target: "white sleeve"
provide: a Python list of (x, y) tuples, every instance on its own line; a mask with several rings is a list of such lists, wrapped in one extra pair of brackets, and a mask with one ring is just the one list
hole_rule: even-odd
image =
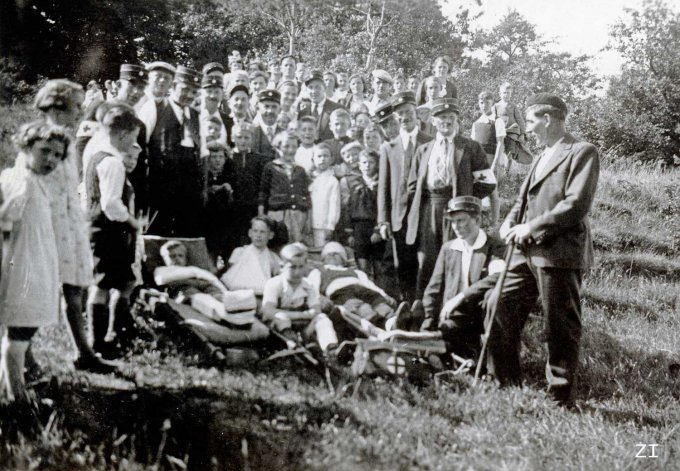
[(313, 269), (308, 275), (306, 278), (310, 285), (314, 287), (317, 291), (320, 291), (320, 284), (321, 280), (320, 279), (321, 275), (319, 269)]
[(339, 183), (337, 179), (333, 177), (333, 179), (330, 183), (328, 191), (328, 202), (327, 223), (325, 229), (330, 230), (334, 230), (340, 218), (341, 208), (341, 199)]
[(122, 202), (122, 197), (126, 174), (123, 163), (115, 157), (106, 157), (99, 164), (96, 169), (99, 180), (100, 192), (100, 201), (102, 210), (109, 220), (119, 222), (125, 222), (129, 216), (128, 208)]
[(500, 137), (505, 137), (506, 135), (506, 128), (505, 121), (501, 118), (497, 118), (495, 121), (495, 133), (497, 138)]
[(264, 306), (268, 304), (272, 304), (276, 307), (278, 307), (278, 293), (279, 289), (278, 276), (270, 279), (265, 283), (263, 291), (262, 306)]
[(384, 297), (387, 297), (387, 293), (378, 286), (370, 279), (366, 273), (360, 270), (356, 269), (357, 277), (361, 284), (367, 288), (371, 289), (379, 293)]
[(12, 223), (21, 219), (28, 200), (28, 191), (27, 170), (16, 167), (4, 170), (0, 176), (0, 230), (9, 231), (12, 229)]

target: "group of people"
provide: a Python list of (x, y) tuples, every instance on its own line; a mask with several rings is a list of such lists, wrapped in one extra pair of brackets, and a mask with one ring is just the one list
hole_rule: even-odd
[[(177, 269), (157, 271), (155, 279), (159, 286), (199, 279), (213, 301), (206, 302), (216, 319), (238, 325), (229, 305), (243, 300), (227, 294), (250, 288), (257, 297), (258, 321), (291, 342), (299, 335), (316, 338), (321, 352), (331, 354), (338, 343), (360, 331), (423, 330), (438, 332), (451, 352), (473, 357), (478, 352), (485, 308), (496, 313), (489, 340), (489, 373), (505, 384), (519, 380), (519, 333), (532, 303), (540, 296), (546, 318), (549, 353), (547, 375), (558, 400), (571, 398), (580, 336), (580, 280), (591, 250), (587, 216), (597, 180), (597, 150), (565, 133), (566, 106), (560, 98), (543, 92), (528, 99), (526, 117), (512, 102), (512, 84), (501, 83), (499, 101), (490, 90), (479, 94), (480, 117), (465, 138), (449, 57), (435, 59), (432, 75), (419, 82), (378, 68), (371, 72), (372, 96), (362, 73), (310, 70), (289, 54), (267, 68), (257, 60), (246, 67), (239, 53), (230, 55), (228, 70), (214, 61), (200, 71), (159, 61), (144, 65), (122, 64), (119, 77), (107, 87), (107, 95), (63, 79), (48, 81), (34, 99), (41, 118), (22, 127), (14, 138), (19, 152), (14, 166), (0, 175), (0, 222), (5, 233), (0, 291), (0, 323), (8, 328), (2, 345), (2, 385), (10, 396), (24, 393), (24, 369), (31, 339), (37, 328), (57, 320), (60, 292), (79, 355), (75, 368), (104, 373), (116, 371), (113, 361), (132, 340), (131, 294), (140, 281), (139, 265), (144, 256), (142, 233), (172, 239), (162, 250), (166, 265)], [(509, 159), (526, 160), (525, 133), (532, 132), (546, 149), (535, 161), (514, 208), (501, 226), (497, 183)], [(219, 274), (188, 266), (183, 238), (203, 237)], [(502, 259), (507, 243), (517, 247), (508, 266)], [(310, 255), (321, 252), (321, 267), (309, 266)], [(507, 272), (503, 289), (493, 289), (501, 271)], [(86, 318), (90, 320), (93, 342), (89, 342)]]

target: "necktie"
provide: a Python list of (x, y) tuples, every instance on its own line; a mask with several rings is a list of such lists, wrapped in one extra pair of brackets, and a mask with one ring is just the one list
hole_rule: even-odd
[(441, 154), (437, 163), (437, 173), (442, 186), (448, 185), (448, 156), (450, 148), (448, 139), (445, 138), (442, 143), (444, 147), (444, 152)]
[(410, 137), (409, 140), (405, 153), (404, 166), (404, 175), (408, 175), (408, 174), (410, 170), (410, 165), (412, 161), (414, 152), (414, 146), (413, 141)]
[(270, 143), (273, 141), (274, 135), (274, 129), (272, 126), (268, 126), (266, 129), (266, 134), (268, 139)]
[(165, 107), (165, 99), (163, 98), (160, 99), (155, 101), (157, 112), (157, 116), (161, 116), (159, 115), (164, 111)]

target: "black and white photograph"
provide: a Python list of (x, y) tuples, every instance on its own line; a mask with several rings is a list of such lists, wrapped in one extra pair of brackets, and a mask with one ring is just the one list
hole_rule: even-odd
[(289, 470), (680, 470), (680, 1), (669, 0), (0, 0), (0, 469), (72, 471)]

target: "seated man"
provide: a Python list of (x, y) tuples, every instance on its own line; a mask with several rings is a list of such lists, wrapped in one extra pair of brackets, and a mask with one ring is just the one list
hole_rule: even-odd
[[(440, 330), (451, 351), (463, 357), (470, 358), (476, 354), (479, 345), (479, 338), (483, 331), (483, 316), (463, 317), (454, 309), (463, 302), (465, 289), (468, 294), (475, 291), (467, 289), (486, 276), (500, 273), (504, 267), (502, 256), (505, 247), (501, 241), (487, 234), (479, 226), (481, 218), (481, 203), (477, 198), (469, 196), (459, 196), (449, 201), (446, 215), (457, 238), (445, 243), (441, 249), (431, 278), (424, 292), (423, 303), (425, 319), (420, 330)], [(484, 290), (478, 294), (484, 295)]]
[[(392, 317), (396, 301), (388, 295), (370, 279), (362, 270), (347, 268), (347, 254), (343, 246), (337, 242), (328, 242), (324, 247), (321, 254), (324, 266), (311, 271), (307, 279), (320, 293), (323, 310), (329, 312), (336, 331), (342, 340), (350, 340), (354, 338), (358, 327), (354, 320), (365, 326), (359, 330), (365, 331), (366, 323), (362, 319), (378, 327), (383, 327), (387, 318)], [(355, 328), (350, 328), (345, 321), (351, 318), (350, 324)], [(334, 306), (342, 306), (340, 311), (333, 309)], [(354, 314), (348, 317), (347, 313)]]
[(254, 319), (254, 311), (256, 307), (255, 297), (252, 290), (229, 291), (215, 275), (209, 271), (195, 266), (187, 266), (187, 247), (179, 241), (169, 241), (161, 247), (160, 252), (166, 266), (157, 267), (154, 271), (154, 279), (157, 285), (169, 287), (169, 293), (174, 300), (180, 303), (187, 303), (209, 318), (216, 321), (224, 321), (230, 324), (239, 326), (252, 324)]
[(315, 339), (324, 353), (337, 344), (337, 338), (333, 325), (327, 315), (322, 313), (320, 309), (319, 291), (303, 277), (308, 268), (307, 251), (304, 245), (300, 243), (293, 243), (284, 246), (280, 253), (282, 261), (282, 270), (281, 274), (270, 279), (265, 284), (262, 303), (262, 315), (266, 323), (270, 325), (273, 331), (290, 340), (297, 341), (299, 330), (304, 340)]
[(257, 216), (252, 219), (248, 235), (252, 244), (236, 248), (232, 253), (228, 261), (229, 267), (221, 279), (228, 289), (232, 290), (247, 289), (253, 290), (256, 296), (262, 296), (266, 281), (279, 274), (281, 261), (277, 254), (270, 250), (267, 246), (268, 242), (274, 237), (274, 221), (265, 216)]

